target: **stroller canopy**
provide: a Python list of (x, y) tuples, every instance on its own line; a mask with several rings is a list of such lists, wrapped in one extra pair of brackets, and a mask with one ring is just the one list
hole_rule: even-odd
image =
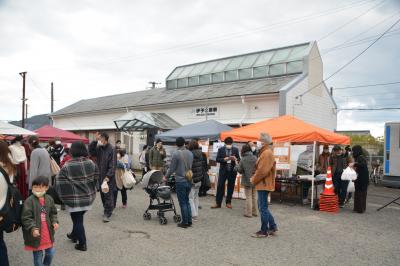
[(151, 170), (145, 174), (142, 180), (142, 184), (143, 188), (156, 184), (160, 184), (162, 183), (163, 175), (161, 171), (157, 170)]

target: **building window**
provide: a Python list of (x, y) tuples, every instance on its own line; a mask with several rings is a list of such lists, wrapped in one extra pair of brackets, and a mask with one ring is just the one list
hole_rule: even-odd
[(199, 77), (197, 76), (195, 77), (190, 77), (189, 80), (189, 86), (194, 86), (199, 85)]
[(239, 79), (250, 79), (252, 76), (252, 69), (250, 68), (246, 68), (248, 69), (240, 69), (239, 72)]
[(224, 74), (223, 72), (219, 72), (217, 73), (213, 73), (212, 76), (212, 82), (214, 83), (223, 82), (224, 80)]
[(170, 89), (176, 89), (177, 87), (177, 81), (175, 80), (168, 80), (167, 83), (167, 88)]
[(202, 117), (207, 115), (208, 116), (216, 116), (218, 111), (218, 108), (214, 106), (210, 107), (199, 107), (195, 108), (195, 116), (198, 117)]
[(262, 77), (266, 77), (268, 74), (268, 67), (266, 66), (259, 66), (261, 67), (257, 67), (253, 68), (253, 77), (258, 78)]
[(211, 83), (211, 74), (206, 74), (208, 75), (201, 75), (199, 79), (200, 85), (209, 84)]
[(225, 81), (233, 81), (238, 79), (237, 72), (239, 71), (235, 70), (231, 70), (233, 71), (226, 71), (225, 74)]
[(285, 71), (286, 69), (285, 64), (277, 64), (275, 65), (271, 65), (270, 68), (270, 76), (280, 75), (284, 75), (286, 71)]
[(293, 73), (298, 73), (302, 72), (303, 66), (303, 65), (302, 61), (295, 61), (293, 62), (289, 62), (287, 65), (287, 72), (288, 74)]
[(181, 78), (183, 79), (178, 79), (178, 88), (182, 88), (187, 87), (187, 78)]

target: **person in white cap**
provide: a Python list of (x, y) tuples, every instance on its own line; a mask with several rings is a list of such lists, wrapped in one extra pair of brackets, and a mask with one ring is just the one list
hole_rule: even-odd
[(266, 133), (261, 133), (259, 141), (262, 146), (259, 152), (259, 157), (256, 164), (255, 171), (251, 179), (251, 181), (255, 187), (257, 191), (258, 195), (258, 205), (261, 218), (261, 230), (255, 233), (253, 236), (258, 238), (267, 237), (274, 234), (277, 230), (277, 226), (275, 222), (274, 218), (268, 208), (268, 194), (275, 190), (275, 183), (276, 165), (272, 149), (272, 139), (270, 135)]

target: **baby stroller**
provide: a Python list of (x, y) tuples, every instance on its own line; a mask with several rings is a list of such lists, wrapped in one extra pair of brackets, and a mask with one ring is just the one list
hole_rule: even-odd
[[(151, 215), (150, 210), (157, 210), (157, 215), (159, 219), (160, 224), (164, 225), (167, 224), (167, 220), (165, 217), (165, 212), (173, 211), (174, 213), (173, 219), (175, 223), (181, 222), (181, 216), (177, 214), (173, 199), (171, 195), (171, 190), (170, 186), (166, 186), (162, 185), (163, 175), (161, 171), (151, 170), (143, 176), (142, 183), (143, 188), (149, 196), (150, 200), (150, 204), (145, 212), (144, 211), (143, 218), (146, 220), (151, 220)], [(154, 200), (156, 202), (154, 205)]]

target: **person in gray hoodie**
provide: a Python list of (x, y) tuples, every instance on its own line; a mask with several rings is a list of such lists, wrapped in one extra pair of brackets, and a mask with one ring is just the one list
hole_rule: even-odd
[(30, 157), (29, 178), (28, 182), (30, 194), (31, 194), (33, 180), (40, 176), (49, 178), (50, 181), (51, 178), (50, 156), (46, 149), (41, 147), (39, 144), (39, 140), (37, 136), (30, 136), (28, 142), (32, 150)]
[(240, 162), (236, 164), (235, 168), (241, 175), (241, 185), (244, 186), (246, 199), (245, 212), (244, 216), (249, 218), (253, 217), (257, 217), (256, 192), (254, 185), (251, 183), (250, 179), (254, 172), (255, 166), (258, 158), (254, 155), (252, 150), (249, 144), (245, 144), (242, 148), (241, 153), (242, 158)]
[(172, 174), (175, 174), (176, 188), (176, 192), (181, 210), (182, 222), (177, 225), (178, 227), (185, 228), (192, 226), (192, 216), (191, 209), (189, 201), (189, 196), (192, 186), (192, 181), (187, 179), (186, 175), (187, 171), (191, 170), (193, 161), (193, 155), (190, 151), (185, 148), (185, 140), (181, 137), (176, 138), (176, 144), (178, 148), (173, 154), (170, 166), (164, 179), (165, 182)]

